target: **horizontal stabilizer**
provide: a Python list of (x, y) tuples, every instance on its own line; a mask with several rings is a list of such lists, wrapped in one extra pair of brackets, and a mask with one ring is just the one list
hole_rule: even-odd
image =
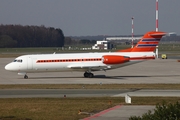
[(163, 33), (165, 32), (161, 33), (154, 33), (149, 35), (153, 37), (154, 36), (163, 36), (167, 34), (168, 33)]

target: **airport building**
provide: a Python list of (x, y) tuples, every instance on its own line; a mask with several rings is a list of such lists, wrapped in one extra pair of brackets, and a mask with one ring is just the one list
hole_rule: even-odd
[[(115, 48), (114, 47), (114, 46), (111, 41), (115, 42), (113, 41), (119, 41), (125, 43), (128, 41), (132, 41), (132, 38), (133, 37), (107, 37), (105, 40), (101, 41), (97, 41), (95, 45), (91, 47), (93, 48), (92, 49), (96, 50), (95, 49), (97, 50), (100, 49), (106, 50)], [(135, 37), (133, 38), (134, 40), (138, 40), (142, 37)]]
[(95, 50), (100, 49), (106, 50), (111, 49), (113, 48), (113, 44), (110, 43), (110, 41), (102, 40), (104, 41), (97, 41), (95, 45), (91, 47), (93, 48), (91, 49), (97, 49)]

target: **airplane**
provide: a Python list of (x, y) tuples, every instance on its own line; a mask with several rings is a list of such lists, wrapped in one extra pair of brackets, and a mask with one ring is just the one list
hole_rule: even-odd
[(48, 72), (53, 72), (74, 71), (79, 71), (84, 72), (84, 77), (87, 78), (93, 78), (94, 76), (93, 71), (104, 71), (114, 69), (141, 62), (146, 60), (155, 59), (155, 55), (154, 51), (156, 47), (160, 41), (162, 37), (163, 36), (167, 34), (165, 32), (157, 31), (159, 32), (154, 31), (150, 31), (144, 34), (144, 35), (136, 45), (132, 48), (121, 50), (119, 50), (115, 52), (110, 52), (88, 53), (72, 53), (64, 54), (66, 53), (56, 54), (47, 54), (27, 55), (23, 55), (18, 57), (14, 59), (14, 61), (6, 65), (5, 68), (6, 70), (16, 72), (20, 75), (24, 75), (24, 79), (28, 79), (28, 77), (27, 73)]

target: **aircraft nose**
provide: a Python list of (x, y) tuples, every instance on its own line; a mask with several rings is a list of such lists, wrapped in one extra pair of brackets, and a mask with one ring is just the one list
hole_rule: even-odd
[(12, 71), (13, 69), (12, 65), (10, 63), (5, 66), (5, 70)]
[(9, 70), (10, 68), (10, 67), (8, 63), (5, 67), (5, 70)]

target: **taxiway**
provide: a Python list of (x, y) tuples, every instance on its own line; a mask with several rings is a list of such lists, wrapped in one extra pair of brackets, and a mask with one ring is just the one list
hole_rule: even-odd
[(132, 65), (116, 69), (107, 71), (102, 71), (94, 72), (95, 77), (93, 78), (84, 78), (83, 76), (83, 72), (58, 72), (36, 73), (28, 73), (29, 79), (25, 79), (21, 76), (17, 75), (17, 73), (6, 71), (4, 68), (5, 65), (11, 61), (13, 61), (13, 58), (1, 58), (0, 61), (0, 84), (100, 84), (98, 83), (107, 84), (138, 84), (143, 83), (148, 84), (165, 83), (169, 84), (169, 83), (173, 84), (180, 83), (180, 63), (179, 61), (178, 63), (176, 59), (172, 59), (162, 60), (163, 59), (150, 60), (139, 63)]

